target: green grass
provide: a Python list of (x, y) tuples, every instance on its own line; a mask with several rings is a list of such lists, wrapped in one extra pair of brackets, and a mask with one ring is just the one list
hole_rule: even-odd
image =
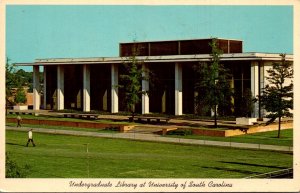
[[(22, 127), (35, 128), (53, 129), (58, 130), (64, 130), (81, 131), (93, 132), (104, 133), (118, 133), (118, 131), (115, 131), (104, 128), (88, 128), (72, 127), (62, 126), (56, 127), (58, 126), (44, 125), (40, 125), (26, 124), (22, 124)], [(6, 123), (7, 126), (16, 127), (16, 124), (14, 123)]]
[[(281, 131), (281, 138), (277, 139), (277, 131), (262, 132), (237, 136), (227, 137), (213, 137), (209, 136), (189, 135), (184, 136), (178, 135), (166, 135), (165, 137), (183, 138), (190, 139), (206, 140), (219, 141), (233, 142), (246, 143), (250, 143), (263, 144), (270, 145), (289, 146), (293, 146), (293, 129), (287, 129)], [(69, 127), (44, 125), (22, 124), (23, 127), (35, 128), (56, 129), (63, 130), (86, 131), (90, 132), (111, 133), (115, 133), (118, 131), (104, 130), (104, 128), (99, 129), (93, 128), (89, 128)], [(7, 126), (16, 126), (16, 123), (6, 123)]]
[(281, 137), (277, 138), (277, 131), (260, 132), (252, 134), (247, 134), (238, 136), (226, 137), (212, 137), (208, 136), (190, 135), (183, 136), (177, 135), (167, 135), (166, 137), (186, 138), (191, 139), (207, 140), (220, 141), (234, 142), (245, 143), (267, 144), (270, 145), (291, 146), (293, 146), (293, 129), (284, 129), (286, 130), (281, 130)]
[[(253, 175), (282, 169), (292, 167), (293, 160), (291, 153), (231, 148), (174, 144), (150, 142), (135, 141), (120, 139), (113, 139), (59, 135), (55, 135), (35, 133), (34, 138), (37, 147), (25, 147), (27, 136), (27, 132), (6, 131), (6, 149), (10, 154), (11, 159), (15, 160), (20, 166), (29, 165), (30, 170), (28, 178), (83, 178), (87, 177), (102, 178), (241, 178)], [(89, 154), (86, 153), (86, 145), (88, 143)]]
[[(100, 123), (111, 124), (119, 124), (126, 125), (135, 124), (136, 126), (136, 123), (131, 123), (124, 121), (116, 121), (100, 119), (96, 120), (90, 120), (75, 118), (69, 118), (59, 117), (45, 116), (41, 115), (37, 116), (33, 115), (21, 115), (22, 119), (28, 119), (45, 120), (63, 121), (86, 122)], [(18, 115), (9, 114), (5, 116), (8, 118), (16, 118), (17, 116)]]

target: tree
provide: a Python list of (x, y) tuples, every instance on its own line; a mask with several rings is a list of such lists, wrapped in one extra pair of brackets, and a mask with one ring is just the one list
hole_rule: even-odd
[(18, 104), (22, 104), (26, 103), (27, 100), (25, 91), (24, 90), (21, 86), (19, 89), (18, 87), (18, 89), (15, 96), (15, 102)]
[(141, 95), (143, 94), (147, 94), (148, 91), (143, 91), (142, 88), (142, 80), (149, 80), (149, 77), (146, 75), (150, 73), (145, 71), (147, 70), (142, 68), (142, 66), (144, 62), (143, 60), (138, 60), (137, 57), (139, 54), (139, 49), (137, 46), (133, 46), (132, 51), (132, 55), (128, 57), (128, 61), (123, 63), (125, 67), (125, 73), (119, 76), (123, 80), (123, 84), (118, 85), (119, 87), (124, 88), (125, 92), (125, 101), (127, 106), (127, 110), (131, 112), (132, 117), (131, 120), (134, 120), (135, 112), (135, 107), (141, 100)]
[(194, 66), (194, 69), (196, 73), (198, 78), (196, 78), (195, 87), (195, 92), (202, 93), (195, 98), (196, 102), (201, 103), (200, 106), (205, 104), (211, 110), (213, 110), (214, 114), (214, 126), (217, 127), (217, 115), (219, 111), (224, 116), (226, 109), (231, 109), (232, 103), (231, 101), (233, 93), (229, 83), (230, 76), (229, 71), (225, 68), (223, 64), (220, 63), (220, 56), (222, 52), (218, 47), (217, 40), (213, 37), (212, 43), (208, 44), (211, 46), (212, 50), (211, 57), (212, 55), (211, 63), (200, 63)]
[(13, 105), (14, 103), (14, 101), (12, 99), (12, 94), (13, 96), (12, 89), (20, 86), (20, 84), (16, 76), (15, 71), (15, 66), (9, 62), (11, 60), (8, 58), (6, 58), (6, 67), (5, 65), (6, 72), (6, 115), (7, 113), (8, 106)]
[[(262, 95), (259, 99), (262, 106), (268, 113), (267, 117), (271, 118), (271, 123), (278, 117), (278, 133), (277, 137), (280, 138), (281, 118), (285, 116), (290, 117), (294, 115), (289, 111), (293, 109), (293, 80), (292, 82), (293, 74), (293, 67), (292, 62), (286, 61), (286, 54), (280, 54), (281, 58), (281, 62), (273, 62), (272, 67), (267, 71), (269, 76), (266, 78), (269, 83), (264, 87)], [(289, 84), (288, 80), (292, 81)]]
[[(19, 80), (21, 85), (24, 86), (28, 86), (29, 88), (28, 92), (32, 92), (33, 90), (33, 72), (27, 72), (22, 69), (18, 69), (20, 70), (16, 71), (16, 76), (17, 76)], [(40, 79), (41, 81), (41, 76)]]

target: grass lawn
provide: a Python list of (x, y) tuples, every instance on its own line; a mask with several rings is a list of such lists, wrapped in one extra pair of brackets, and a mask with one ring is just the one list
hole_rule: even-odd
[(198, 139), (205, 140), (222, 141), (246, 143), (266, 144), (271, 145), (292, 146), (293, 146), (293, 129), (284, 129), (286, 130), (281, 130), (281, 138), (277, 138), (277, 131), (260, 132), (252, 134), (247, 134), (238, 136), (226, 137), (212, 137), (208, 136), (190, 135), (183, 136), (177, 135), (168, 135), (165, 137), (177, 137), (181, 138)]
[[(188, 135), (184, 136), (176, 135), (167, 135), (166, 137), (186, 138), (193, 139), (206, 140), (234, 142), (245, 143), (252, 143), (261, 144), (274, 145), (289, 146), (293, 146), (293, 129), (287, 129), (285, 130), (281, 130), (281, 138), (277, 138), (277, 131), (262, 132), (253, 134), (249, 134), (237, 136), (227, 137), (212, 137), (208, 136)], [(75, 118), (64, 118), (54, 117), (42, 116), (26, 115), (22, 115), (22, 118), (34, 119), (53, 120), (67, 121), (90, 122), (95, 122), (109, 124), (126, 124), (143, 125), (139, 123), (132, 123), (119, 121), (103, 120), (102, 119), (98, 120), (87, 120)], [(99, 129), (88, 128), (68, 127), (59, 127), (53, 126), (43, 125), (21, 124), (26, 127), (39, 128), (43, 127), (44, 128), (54, 129), (73, 130), (80, 131), (101, 132), (116, 132), (114, 131), (105, 130)], [(10, 114), (6, 116), (9, 118), (16, 118), (16, 115)], [(6, 125), (11, 126), (16, 126), (16, 123), (6, 123)], [(221, 127), (217, 129), (222, 129)], [(222, 128), (225, 129), (227, 128)]]
[[(40, 125), (26, 124), (22, 124), (22, 127), (35, 128), (42, 128), (49, 129), (64, 130), (81, 131), (93, 132), (104, 133), (118, 133), (118, 131), (115, 131), (103, 128), (86, 128), (74, 127), (60, 126), (44, 125)], [(16, 127), (16, 124), (14, 123), (6, 123), (7, 126)]]
[[(47, 116), (39, 115), (41, 116), (27, 115), (22, 115), (20, 116), (24, 119), (29, 119), (46, 120), (64, 121), (85, 122), (101, 123), (110, 124), (119, 124), (126, 125), (135, 124), (135, 125), (138, 123), (132, 123), (125, 121), (116, 121), (100, 119), (94, 120), (81, 119), (77, 118), (73, 118), (55, 117)], [(5, 116), (8, 118), (15, 118), (18, 116), (13, 114), (9, 114)]]
[[(252, 150), (220, 147), (200, 146), (173, 144), (135, 141), (120, 139), (114, 139), (43, 134), (37, 133), (34, 134), (36, 147), (25, 147), (27, 136), (27, 132), (6, 131), (6, 151), (10, 153), (10, 157), (21, 166), (29, 165), (30, 171), (27, 177), (34, 178), (84, 178), (88, 177), (101, 178), (241, 178), (253, 175), (282, 169), (292, 167), (293, 159), (291, 153), (278, 152), (272, 151)], [(86, 144), (88, 143), (88, 153), (86, 153)]]

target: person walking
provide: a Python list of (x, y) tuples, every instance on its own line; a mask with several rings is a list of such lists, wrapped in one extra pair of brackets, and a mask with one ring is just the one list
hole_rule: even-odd
[(17, 118), (17, 127), (21, 127), (21, 123), (22, 119), (20, 115), (18, 115)]
[(27, 148), (29, 144), (31, 141), (34, 148), (35, 146), (35, 144), (33, 140), (33, 133), (31, 128), (28, 133), (28, 139), (26, 147), (27, 145)]

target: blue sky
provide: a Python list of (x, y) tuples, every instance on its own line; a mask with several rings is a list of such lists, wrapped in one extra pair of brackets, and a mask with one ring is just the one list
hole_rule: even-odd
[[(6, 55), (14, 62), (32, 62), (38, 58), (99, 57), (119, 56), (119, 42), (168, 40), (219, 37), (223, 38), (240, 39), (244, 41), (244, 52), (293, 53), (293, 6), (287, 6), (174, 6), (139, 6), (123, 5), (117, 6), (99, 5), (95, 6), (41, 5), (6, 5)], [(33, 68), (24, 68), (29, 71)]]

